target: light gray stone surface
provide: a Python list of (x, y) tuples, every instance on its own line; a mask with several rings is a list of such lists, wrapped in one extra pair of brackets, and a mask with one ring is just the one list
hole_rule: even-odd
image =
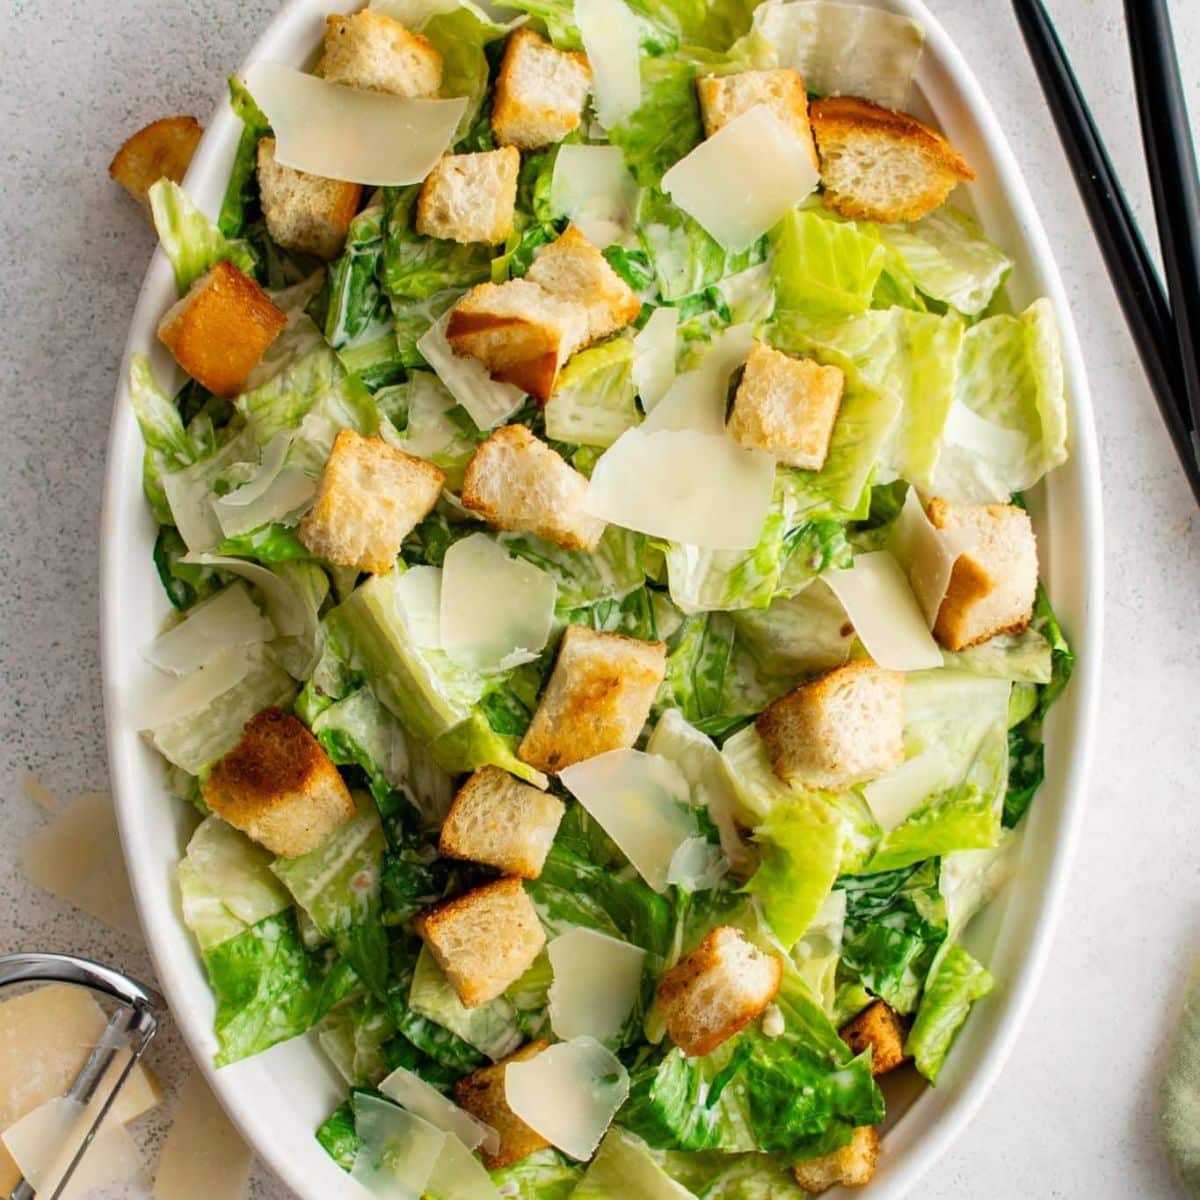
[[(1200, 734), (1197, 639), (1200, 626), (1200, 528), (1112, 296), (1007, 4), (1000, 0), (933, 0), (933, 7), (976, 69), (1025, 168), (1060, 263), (1083, 339), (1098, 419), (1105, 483), (1108, 584), (1104, 703), (1088, 818), (1053, 955), (1019, 1046), (969, 1131), (920, 1188), (924, 1200), (959, 1198), (1169, 1196), (1175, 1194), (1155, 1139), (1155, 1095), (1166, 1028), (1187, 967), (1200, 951), (1200, 821), (1195, 771)], [(100, 696), (96, 596), (99, 507), (110, 406), (126, 325), (154, 241), (143, 215), (105, 176), (108, 158), (128, 133), (163, 113), (190, 112), (205, 120), (275, 3), (257, 0), (5, 0), (0, 55), (0, 365), (0, 814), (0, 952), (34, 948), (88, 953), (146, 975), (145, 950), (32, 888), (18, 872), (20, 840), (44, 818), (18, 783), (31, 770), (61, 797), (107, 788)], [(1051, 6), (1141, 218), (1150, 220), (1118, 0), (1052, 0)], [(1173, 5), (1194, 109), (1200, 119), (1200, 5), (1179, 0)], [(169, 1030), (151, 1056), (165, 1082), (175, 1088), (187, 1069), (186, 1053)], [(255, 1196), (283, 1200), (286, 1191), (263, 1170), (255, 1171)], [(153, 1145), (161, 1117), (143, 1131)]]

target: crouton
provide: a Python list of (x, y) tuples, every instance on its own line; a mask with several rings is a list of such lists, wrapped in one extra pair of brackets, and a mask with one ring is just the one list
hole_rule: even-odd
[(816, 1194), (836, 1186), (857, 1187), (865, 1186), (873, 1178), (879, 1151), (879, 1138), (874, 1126), (865, 1126), (854, 1129), (850, 1143), (838, 1150), (817, 1158), (796, 1164), (793, 1169), (795, 1180), (804, 1190)]
[(467, 1009), (482, 1006), (497, 998), (530, 967), (545, 945), (546, 937), (538, 916), (519, 878), (504, 877), (425, 910), (413, 921), (416, 929)]
[(462, 503), (499, 529), (534, 533), (568, 549), (595, 550), (606, 524), (583, 511), (588, 480), (521, 424), (501, 427), (479, 446), (466, 469), (461, 492)]
[(545, 403), (551, 395), (561, 366), (586, 340), (586, 315), (580, 307), (565, 305), (528, 279), (520, 278), (500, 284), (484, 283), (472, 288), (452, 307), (446, 329), (446, 340), (457, 355), (470, 355), (485, 365), (493, 379), (513, 384)]
[(905, 1059), (904, 1046), (906, 1031), (902, 1018), (883, 1000), (876, 1000), (840, 1030), (840, 1036), (857, 1055), (869, 1047), (872, 1051), (872, 1076), (879, 1076), (897, 1068)]
[(257, 713), (245, 726), (237, 746), (216, 764), (201, 788), (208, 809), (279, 857), (303, 856), (319, 847), (337, 827), (355, 815), (355, 804), (335, 765), (306, 727), (295, 717), (274, 708)]
[(405, 97), (432, 97), (438, 93), (442, 84), (443, 62), (441, 54), (425, 37), (411, 32), (398, 21), (381, 13), (365, 9), (349, 15), (334, 14), (327, 16), (322, 58), (318, 70), (328, 82)]
[(1018, 506), (997, 504), (979, 506), (955, 505), (936, 498), (929, 503), (928, 515), (936, 528), (974, 537), (974, 543), (957, 558), (933, 628), (934, 636), (947, 650), (958, 651), (1006, 633), (1020, 633), (1031, 623), (1039, 572), (1036, 539), (1028, 514)]
[(581, 306), (586, 314), (586, 343), (597, 341), (629, 325), (641, 313), (641, 301), (611, 267), (600, 250), (575, 226), (570, 226), (558, 239), (538, 251), (525, 278), (564, 303)]
[(551, 1143), (527, 1125), (508, 1107), (504, 1074), (509, 1063), (529, 1061), (549, 1047), (549, 1041), (538, 1040), (529, 1043), (513, 1054), (492, 1065), (481, 1068), (462, 1078), (454, 1086), (454, 1099), (461, 1108), (496, 1131), (501, 1142), (495, 1153), (480, 1149), (484, 1165), (489, 1170), (496, 1170), (510, 1165), (538, 1151), (549, 1147)]
[(511, 146), (500, 149), (475, 153), (448, 155), (442, 158), (425, 180), (418, 198), (416, 228), (422, 235), (465, 243), (497, 244), (505, 241), (513, 227), (520, 161), (520, 152)]
[(756, 720), (756, 729), (764, 742), (775, 773), (787, 783), (839, 791), (879, 776), (903, 763), (904, 674), (880, 668), (868, 661), (856, 661), (832, 670), (804, 684), (770, 705)]
[(177, 183), (182, 182), (203, 132), (199, 123), (192, 116), (174, 116), (158, 120), (137, 131), (118, 150), (109, 167), (109, 175), (149, 210), (148, 191), (163, 177)]
[(838, 367), (822, 365), (810, 359), (796, 359), (755, 340), (736, 391), (727, 429), (732, 438), (747, 449), (766, 451), (784, 465), (819, 472), (825, 464), (844, 390), (845, 374)]
[(847, 218), (884, 222), (915, 221), (939, 207), (959, 182), (974, 179), (974, 172), (943, 135), (909, 115), (888, 110), (863, 99), (840, 97), (814, 101), (809, 113), (818, 148), (825, 205)]
[(517, 754), (525, 762), (552, 773), (606, 751), (632, 747), (644, 725), (666, 669), (666, 645), (661, 642), (647, 642), (615, 633), (594, 631), (587, 627), (570, 625), (562, 637), (554, 669)]
[(808, 113), (808, 97), (803, 78), (794, 69), (780, 68), (767, 70), (753, 70), (725, 76), (702, 76), (697, 79), (697, 89), (706, 136), (710, 137), (730, 121), (758, 105), (764, 105), (777, 115), (784, 124), (795, 132), (815, 167), (820, 166)]
[(493, 866), (510, 875), (533, 880), (539, 876), (565, 810), (563, 803), (557, 797), (521, 782), (496, 766), (486, 766), (475, 771), (457, 793), (441, 830), (439, 848), (443, 856)]
[(299, 538), (309, 551), (330, 564), (381, 574), (392, 570), (405, 537), (435, 506), (445, 481), (445, 473), (436, 465), (391, 446), (378, 437), (364, 437), (351, 429), (339, 431), (321, 478), (313, 507), (300, 523)]
[(271, 238), (284, 248), (309, 254), (328, 261), (340, 255), (343, 249), (347, 231), (360, 205), (362, 190), (361, 184), (337, 181), (306, 173), (280, 164), (275, 157), (275, 138), (263, 138), (258, 143), (257, 166), (263, 212)]
[(258, 284), (229, 262), (222, 261), (200, 278), (164, 316), (158, 327), (158, 336), (185, 372), (216, 396), (231, 398), (242, 392), (249, 375), (287, 324), (287, 318)]
[(528, 150), (535, 150), (557, 142), (580, 125), (584, 102), (591, 87), (592, 71), (584, 53), (560, 51), (531, 29), (524, 27), (515, 31), (508, 39), (496, 82), (491, 123), (498, 144)]
[(761, 951), (733, 927), (721, 926), (710, 932), (694, 950), (663, 975), (658, 988), (657, 1004), (671, 1039), (690, 1057), (707, 1055), (761, 1014), (778, 992), (782, 976), (782, 961), (777, 956)]

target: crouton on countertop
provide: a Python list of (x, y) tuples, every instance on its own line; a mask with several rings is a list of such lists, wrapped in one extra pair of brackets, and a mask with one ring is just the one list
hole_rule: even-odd
[(109, 167), (109, 175), (148, 209), (148, 193), (151, 187), (164, 177), (178, 184), (182, 182), (203, 132), (199, 123), (192, 116), (172, 116), (155, 121), (136, 132), (119, 148)]
[(493, 866), (510, 875), (531, 879), (539, 877), (565, 810), (563, 803), (556, 797), (520, 781), (498, 767), (488, 765), (476, 770), (458, 791), (441, 829), (439, 849), (444, 856)]
[(978, 506), (954, 505), (935, 498), (928, 506), (929, 519), (938, 529), (971, 534), (977, 539), (956, 561), (934, 627), (935, 638), (951, 652), (979, 644), (1003, 633), (1019, 633), (1027, 627), (1032, 617), (1038, 581), (1038, 561), (1036, 539), (1028, 513), (1014, 505), (996, 504)]
[(461, 493), (462, 503), (495, 527), (506, 530), (530, 532), (570, 549), (595, 550), (606, 527), (604, 522), (585, 513), (583, 506), (588, 482), (553, 449), (538, 439), (523, 425), (502, 426), (479, 446), (467, 467)]
[(768, 452), (787, 467), (819, 471), (825, 464), (844, 390), (845, 376), (839, 367), (822, 365), (810, 359), (795, 359), (756, 340), (751, 348), (735, 397), (727, 428), (730, 435), (744, 448)]
[(300, 523), (299, 538), (309, 551), (330, 564), (382, 574), (392, 569), (405, 536), (432, 510), (441, 493), (446, 476), (438, 466), (393, 447), (377, 437), (366, 437), (346, 428), (338, 433), (323, 472), (313, 507)]
[(690, 1057), (707, 1055), (761, 1014), (778, 992), (782, 976), (782, 961), (776, 956), (760, 950), (733, 927), (723, 926), (711, 931), (690, 954), (684, 957), (661, 978), (656, 999), (671, 1039)]
[(845, 1146), (829, 1154), (797, 1164), (793, 1168), (794, 1177), (799, 1185), (807, 1191), (816, 1194), (836, 1186), (861, 1187), (869, 1183), (874, 1175), (879, 1151), (879, 1138), (874, 1126), (863, 1126), (854, 1130), (851, 1141)]
[(480, 1150), (484, 1165), (490, 1171), (510, 1165), (538, 1151), (549, 1147), (550, 1143), (527, 1125), (509, 1108), (506, 1097), (505, 1072), (510, 1063), (528, 1061), (549, 1047), (549, 1041), (538, 1040), (529, 1043), (508, 1057), (492, 1065), (480, 1068), (459, 1080), (454, 1087), (454, 1099), (461, 1108), (496, 1131), (501, 1141), (496, 1153)]
[(584, 626), (570, 625), (563, 634), (553, 672), (517, 753), (522, 760), (550, 774), (607, 751), (632, 747), (643, 727), (665, 673), (666, 647), (663, 642), (647, 642), (616, 633), (594, 631)]
[(257, 167), (262, 206), (271, 238), (282, 247), (312, 255), (328, 261), (338, 257), (343, 250), (347, 231), (360, 205), (362, 190), (361, 184), (326, 179), (279, 164), (275, 157), (276, 139), (263, 137), (258, 144)]
[(903, 763), (904, 674), (880, 668), (868, 661), (855, 661), (829, 671), (772, 703), (756, 720), (756, 729), (764, 742), (775, 773), (786, 782), (816, 788), (839, 790), (876, 778)]
[(277, 709), (266, 709), (249, 720), (236, 747), (218, 762), (202, 785), (203, 799), (212, 812), (278, 856), (294, 857), (306, 854), (320, 846), (338, 826), (355, 815), (355, 804), (338, 770), (319, 743), (299, 720)]
[(857, 1055), (869, 1047), (872, 1051), (872, 1076), (879, 1076), (897, 1068), (905, 1059), (904, 1046), (906, 1031), (902, 1018), (883, 1000), (876, 1000), (840, 1030), (840, 1036)]
[(200, 278), (164, 316), (158, 327), (158, 336), (185, 372), (215, 395), (230, 399), (242, 391), (250, 374), (288, 323), (285, 314), (274, 304), (261, 286), (228, 261), (222, 261)]
[(533, 30), (523, 26), (509, 36), (497, 78), (493, 100), (492, 129), (498, 143), (532, 151), (555, 143), (579, 126), (584, 103), (591, 87), (592, 71), (584, 53), (560, 51)]
[(723, 76), (702, 76), (697, 79), (697, 89), (706, 136), (710, 137), (730, 121), (758, 105), (765, 105), (793, 130), (804, 146), (814, 166), (820, 166), (808, 113), (808, 97), (803, 78), (794, 70), (787, 68), (765, 70), (754, 70)]
[(443, 63), (441, 54), (425, 37), (411, 32), (398, 21), (381, 13), (365, 9), (349, 15), (333, 14), (327, 16), (322, 58), (318, 70), (328, 82), (412, 98), (435, 96), (441, 88)]
[(429, 908), (417, 916), (413, 924), (466, 1008), (476, 1008), (497, 998), (530, 967), (546, 943), (546, 934), (520, 879), (507, 876)]
[(838, 97), (815, 101), (809, 111), (818, 149), (825, 205), (848, 218), (889, 222), (918, 220), (940, 206), (959, 182), (973, 180), (975, 174), (956, 150), (942, 134), (909, 115), (885, 109), (865, 99)]
[(425, 180), (418, 198), (416, 224), (417, 232), (423, 235), (465, 243), (485, 243), (494, 245), (505, 241), (513, 227), (520, 161), (520, 152), (511, 146), (495, 150), (463, 154), (450, 154), (442, 158)]

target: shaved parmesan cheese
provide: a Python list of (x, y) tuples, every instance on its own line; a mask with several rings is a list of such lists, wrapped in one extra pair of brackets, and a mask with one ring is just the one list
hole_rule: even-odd
[(945, 754), (935, 746), (906, 761), (893, 771), (867, 784), (862, 791), (874, 817), (885, 833), (899, 826), (928, 798), (953, 782), (953, 775)]
[(901, 672), (942, 666), (942, 656), (930, 633), (921, 609), (903, 572), (890, 553), (879, 551), (858, 556), (850, 569), (827, 572), (822, 578), (838, 597), (865, 648), (879, 666)]
[(766, 105), (757, 105), (729, 122), (673, 166), (663, 177), (662, 187), (679, 207), (691, 215), (730, 253), (738, 253), (748, 248), (815, 190), (820, 176), (800, 138)]
[(415, 1074), (402, 1067), (386, 1077), (378, 1086), (382, 1093), (405, 1109), (443, 1131), (451, 1134), (471, 1151), (482, 1145), (491, 1154), (499, 1151), (499, 1135), (494, 1129), (469, 1114)]
[(239, 831), (218, 818), (210, 816), (198, 826), (187, 846), (185, 861), (223, 905), (248, 927), (290, 907), (293, 901), (290, 892), (269, 870), (271, 855)]
[(22, 870), (32, 882), (108, 925), (135, 937), (140, 937), (140, 929), (127, 877), (111, 799), (101, 795), (84, 795), (66, 808), (47, 825), (26, 838), (21, 849)]
[(276, 160), (286, 166), (326, 178), (377, 186), (400, 186), (422, 181), (447, 149), (467, 105), (466, 99), (415, 99), (337, 85), (275, 62), (252, 63), (245, 76), (246, 85), (271, 125), (276, 141)]
[[(234, 537), (274, 522), (283, 522), (294, 519), (310, 505), (317, 489), (316, 480), (298, 466), (288, 465), (281, 468), (259, 494), (243, 501), (241, 489), (213, 501), (213, 509), (225, 537)], [(257, 476), (244, 487), (257, 487), (259, 481)]]
[(640, 34), (636, 19), (622, 0), (575, 0), (574, 15), (593, 74), (594, 100), (597, 115), (604, 126), (610, 129), (630, 116), (641, 105)]
[(493, 380), (482, 363), (469, 355), (457, 356), (444, 336), (451, 316), (447, 311), (416, 344), (418, 350), (456, 400), (467, 412), (480, 430), (492, 429), (506, 421), (522, 404), (525, 394), (518, 386)]
[(416, 566), (410, 568), (401, 575), (395, 586), (395, 593), (404, 613), (405, 624), (414, 643), (421, 648), (438, 649), (442, 648), (441, 619), (442, 569), (429, 566)]
[(650, 412), (668, 392), (676, 376), (676, 344), (678, 324), (678, 308), (664, 306), (654, 309), (646, 324), (634, 339), (635, 357), (633, 368), (633, 379), (645, 411)]
[(932, 629), (949, 585), (955, 562), (972, 541), (971, 535), (964, 530), (950, 532), (938, 530), (929, 519), (914, 488), (910, 488), (904, 506), (889, 535), (886, 547), (904, 569), (926, 620), (927, 626)]
[(678, 376), (639, 428), (645, 433), (672, 430), (689, 430), (719, 437), (725, 433), (729, 386), (732, 373), (744, 364), (754, 342), (754, 331), (751, 325), (731, 326), (717, 335), (697, 367)]
[(240, 683), (250, 671), (250, 658), (244, 647), (232, 647), (221, 651), (215, 658), (179, 681), (162, 693), (148, 697), (138, 718), (139, 727), (143, 730), (152, 731), (200, 711)]
[(990, 462), (1017, 467), (1026, 462), (1030, 453), (1028, 439), (1019, 431), (1007, 428), (983, 418), (961, 401), (955, 401), (949, 409), (943, 431), (944, 438), (952, 444), (982, 455)]
[(662, 757), (630, 749), (618, 749), (589, 758), (560, 772), (560, 779), (625, 854), (643, 878), (657, 893), (665, 892), (672, 859), (681, 844), (699, 833), (695, 817), (689, 806), (690, 794), (686, 778), (675, 764)]
[(730, 864), (719, 846), (713, 844), (703, 837), (694, 837), (680, 844), (673, 857), (668, 869), (667, 882), (692, 893), (713, 888), (728, 873)]
[(604, 247), (622, 239), (632, 229), (638, 192), (636, 183), (626, 168), (623, 153), (619, 147), (607, 145), (564, 144), (559, 147), (555, 160), (550, 196), (551, 210), (557, 215), (566, 215), (595, 246)]
[(553, 623), (558, 584), (551, 576), (526, 561), (509, 557), (505, 550), (485, 534), (477, 533), (455, 543), (445, 554), (441, 592), (441, 632), (443, 648), (452, 660), (474, 670), (506, 669), (534, 659), (546, 644)]
[(527, 1125), (569, 1156), (581, 1161), (590, 1158), (629, 1091), (629, 1075), (619, 1060), (592, 1038), (584, 1036), (556, 1044), (524, 1062), (511, 1062), (505, 1070), (505, 1089), (508, 1106)]
[(688, 430), (645, 433), (639, 428), (627, 431), (597, 462), (586, 494), (585, 509), (592, 515), (628, 529), (675, 541), (716, 549), (748, 549), (757, 544), (770, 506), (775, 473), (775, 461), (765, 454), (742, 449), (727, 436), (713, 436)]
[(500, 1200), (501, 1194), (480, 1162), (457, 1137), (449, 1133), (444, 1140), (442, 1148), (427, 1186), (427, 1196), (457, 1200)]
[(355, 1095), (355, 1128), (361, 1142), (351, 1173), (352, 1179), (381, 1200), (418, 1200), (425, 1192), (447, 1135), (422, 1119), (390, 1103), (361, 1092)]
[(244, 585), (235, 583), (189, 611), (185, 619), (158, 637), (148, 649), (146, 657), (155, 667), (179, 676), (185, 675), (207, 664), (219, 653), (229, 648), (261, 643), (275, 637), (274, 628), (253, 603)]
[(154, 1183), (153, 1194), (156, 1200), (240, 1200), (244, 1196), (253, 1155), (212, 1093), (201, 1073), (195, 1070), (184, 1085), (175, 1118), (165, 1140)]
[(565, 1040), (586, 1034), (604, 1043), (618, 1037), (638, 998), (645, 960), (645, 950), (584, 927), (576, 927), (553, 939), (547, 948), (554, 979), (549, 990), (549, 1016), (554, 1034)]

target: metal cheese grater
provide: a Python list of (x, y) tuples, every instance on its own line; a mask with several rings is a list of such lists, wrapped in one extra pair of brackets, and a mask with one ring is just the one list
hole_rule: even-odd
[[(66, 1098), (87, 1107), (117, 1054), (128, 1046), (131, 1055), (53, 1192), (38, 1200), (58, 1200), (80, 1163), (112, 1105), (155, 1034), (165, 1002), (158, 993), (122, 973), (88, 960), (59, 954), (29, 953), (0, 956), (0, 991), (7, 987), (32, 983), (59, 983), (82, 987), (118, 1003), (100, 1039), (67, 1092)], [(9, 1200), (34, 1200), (35, 1189), (23, 1178), (12, 1191)]]

